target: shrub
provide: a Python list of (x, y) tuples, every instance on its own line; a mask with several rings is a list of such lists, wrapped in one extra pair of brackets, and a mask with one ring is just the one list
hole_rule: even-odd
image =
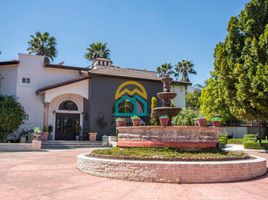
[(150, 121), (150, 125), (156, 126), (159, 125), (159, 121), (158, 116), (157, 118), (155, 111), (154, 113), (154, 108), (158, 107), (157, 106), (157, 101), (156, 97), (153, 96), (151, 100), (151, 110)]
[(260, 149), (268, 150), (268, 142), (264, 143), (260, 143), (251, 141), (246, 141), (242, 144), (244, 144), (244, 148), (247, 149), (257, 149), (262, 150)]
[(256, 135), (254, 134), (245, 134), (243, 138), (243, 141), (255, 141), (256, 139)]
[(218, 140), (219, 144), (225, 146), (227, 143), (228, 135), (226, 134), (221, 134), (223, 135), (219, 135)]
[(0, 95), (0, 141), (3, 141), (4, 139), (7, 135), (12, 133), (17, 130), (22, 123), (26, 116), (23, 106), (18, 102), (17, 102), (15, 97), (11, 96), (4, 96)]
[(195, 111), (188, 109), (183, 109), (177, 116), (173, 118), (173, 124), (176, 125), (193, 126), (195, 125), (195, 118), (197, 117), (197, 113)]
[(227, 142), (229, 144), (243, 144), (243, 139), (241, 138), (231, 138), (233, 139), (228, 139)]

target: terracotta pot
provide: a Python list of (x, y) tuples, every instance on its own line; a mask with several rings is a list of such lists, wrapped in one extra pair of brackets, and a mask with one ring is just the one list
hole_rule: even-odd
[(206, 126), (206, 118), (198, 118), (197, 121), (197, 125), (202, 127)]
[(161, 126), (167, 126), (169, 122), (169, 118), (159, 118)]
[(126, 126), (126, 121), (124, 120), (118, 120), (120, 121), (116, 121), (116, 125), (119, 127), (124, 126)]
[(48, 140), (48, 137), (49, 133), (47, 132), (42, 132), (41, 136), (41, 140), (44, 141)]
[(221, 123), (220, 121), (212, 121), (212, 125), (215, 127), (220, 127)]
[(97, 133), (95, 132), (90, 132), (92, 133), (88, 133), (89, 137), (89, 141), (96, 141), (97, 135)]
[(34, 133), (33, 135), (33, 139), (38, 141), (41, 140), (41, 134), (37, 133)]
[(140, 125), (140, 121), (142, 120), (138, 119), (132, 119), (132, 122), (133, 126), (139, 126)]

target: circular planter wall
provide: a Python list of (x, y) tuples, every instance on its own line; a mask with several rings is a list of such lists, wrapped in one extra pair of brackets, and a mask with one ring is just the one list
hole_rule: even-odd
[(201, 162), (193, 161), (189, 162), (183, 161), (147, 161), (125, 160), (121, 160), (98, 158), (91, 157), (85, 154), (82, 154), (77, 157), (77, 168), (84, 172), (92, 175), (110, 178), (134, 181), (156, 182), (179, 183), (208, 183), (238, 181), (250, 179), (263, 175), (267, 172), (266, 161), (264, 158), (256, 157), (247, 160), (227, 161), (199, 161)]

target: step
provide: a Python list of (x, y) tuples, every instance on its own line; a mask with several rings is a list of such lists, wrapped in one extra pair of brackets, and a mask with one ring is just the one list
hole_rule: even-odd
[(42, 144), (42, 149), (62, 149), (79, 148), (102, 147), (102, 142), (100, 141), (43, 141)]

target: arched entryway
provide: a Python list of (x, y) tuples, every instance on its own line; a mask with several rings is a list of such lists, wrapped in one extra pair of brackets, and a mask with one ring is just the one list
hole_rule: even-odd
[(61, 102), (59, 106), (56, 114), (55, 127), (55, 139), (58, 140), (75, 140), (76, 136), (77, 133), (78, 135), (81, 131), (80, 122), (80, 115), (79, 110), (77, 105), (74, 101), (70, 100), (63, 100), (65, 101)]

